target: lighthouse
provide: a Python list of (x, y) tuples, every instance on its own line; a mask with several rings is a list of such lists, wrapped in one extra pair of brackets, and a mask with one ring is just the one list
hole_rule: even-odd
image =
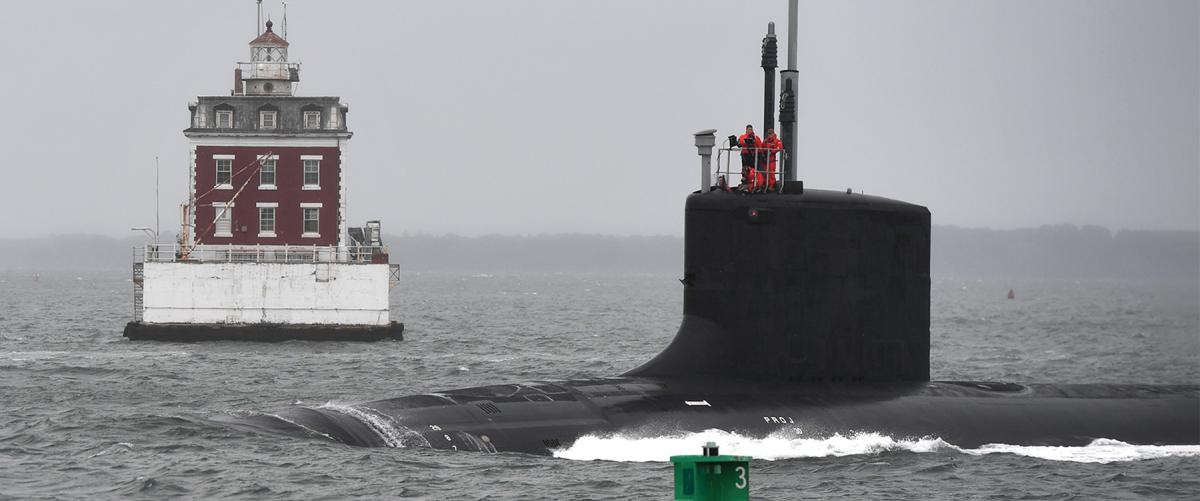
[(403, 327), (389, 317), (388, 293), (400, 276), (381, 240), (379, 220), (355, 227), (347, 226), (344, 151), (353, 134), (347, 126), (348, 107), (336, 96), (297, 96), (301, 64), (289, 61), (289, 42), (274, 31), (273, 23), (267, 20), (261, 33), (249, 42), (249, 62), (237, 62), (229, 94), (202, 95), (188, 105), (190, 121), (183, 132), (189, 143), (189, 195), (181, 207), (181, 229), (175, 245), (150, 244), (134, 251), (134, 318), (124, 331), (132, 339), (200, 340), (369, 339), (399, 338)]
[(196, 228), (187, 244), (291, 245), (345, 246), (345, 199), (342, 187), (342, 152), (352, 135), (346, 125), (347, 107), (335, 96), (295, 96), (301, 66), (288, 60), (289, 43), (273, 31), (273, 22), (267, 21), (264, 32), (249, 43), (250, 61), (237, 63), (230, 95), (202, 96), (188, 108), (193, 121), (184, 132), (190, 144), (191, 172), (190, 226)]

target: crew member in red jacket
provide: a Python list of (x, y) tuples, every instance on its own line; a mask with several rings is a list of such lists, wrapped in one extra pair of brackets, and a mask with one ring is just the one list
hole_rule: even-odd
[(754, 191), (763, 185), (763, 178), (762, 173), (757, 171), (763, 166), (756, 166), (757, 154), (763, 143), (760, 137), (755, 136), (752, 125), (747, 124), (745, 129), (745, 133), (738, 137), (738, 145), (741, 149), (742, 169), (742, 187), (748, 191)]
[(762, 145), (768, 155), (767, 184), (768, 189), (776, 189), (776, 173), (777, 161), (780, 156), (779, 152), (783, 150), (783, 144), (773, 129), (768, 129), (766, 137)]

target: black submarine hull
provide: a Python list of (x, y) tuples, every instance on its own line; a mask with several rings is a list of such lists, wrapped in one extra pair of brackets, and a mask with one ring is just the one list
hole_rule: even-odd
[(950, 382), (782, 385), (712, 380), (669, 380), (654, 378), (614, 378), (594, 380), (488, 386), (367, 402), (350, 406), (300, 407), (238, 419), (243, 426), (292, 435), (323, 438), (355, 446), (428, 447), (451, 450), (548, 454), (572, 444), (581, 436), (617, 433), (633, 436), (659, 436), (717, 428), (757, 438), (780, 432), (821, 439), (839, 433), (875, 432), (895, 438), (937, 437), (965, 449), (987, 444), (1080, 446), (1101, 438), (1136, 444), (1200, 444), (1200, 387), (1129, 385), (1025, 385), (985, 382)]
[(869, 431), (897, 438), (937, 437), (963, 448), (992, 443), (1019, 445), (1083, 445), (1102, 438), (1137, 444), (1200, 444), (1200, 386), (1028, 384), (929, 381), (930, 213), (924, 206), (859, 194), (805, 189), (797, 183), (786, 183), (781, 192), (751, 195), (716, 191), (694, 193), (687, 198), (684, 235), (683, 318), (676, 336), (660, 354), (618, 378), (489, 386), (311, 409), (297, 408), (243, 418), (240, 422), (254, 428), (328, 439), (352, 445), (410, 447), (547, 454), (586, 435), (619, 432), (645, 437), (715, 428), (758, 437), (781, 431), (815, 437)]

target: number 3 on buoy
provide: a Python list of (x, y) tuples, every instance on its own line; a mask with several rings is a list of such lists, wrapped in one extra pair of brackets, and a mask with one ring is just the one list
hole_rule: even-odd
[(739, 466), (735, 468), (735, 472), (737, 473), (738, 479), (734, 486), (738, 489), (746, 489), (748, 483), (747, 481), (746, 474), (747, 472), (745, 466)]

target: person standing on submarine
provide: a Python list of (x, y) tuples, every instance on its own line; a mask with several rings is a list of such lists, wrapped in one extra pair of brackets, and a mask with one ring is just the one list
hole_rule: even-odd
[(780, 152), (784, 149), (782, 141), (776, 134), (774, 129), (767, 129), (767, 134), (765, 139), (763, 140), (762, 147), (767, 157), (767, 164), (768, 166), (766, 180), (767, 189), (772, 190), (776, 188), (776, 174), (777, 162), (780, 156)]
[(761, 139), (754, 134), (752, 125), (747, 124), (745, 128), (745, 133), (738, 137), (738, 145), (741, 149), (742, 169), (742, 187), (748, 191), (755, 191), (762, 183), (762, 174), (757, 171), (757, 154), (763, 143)]

